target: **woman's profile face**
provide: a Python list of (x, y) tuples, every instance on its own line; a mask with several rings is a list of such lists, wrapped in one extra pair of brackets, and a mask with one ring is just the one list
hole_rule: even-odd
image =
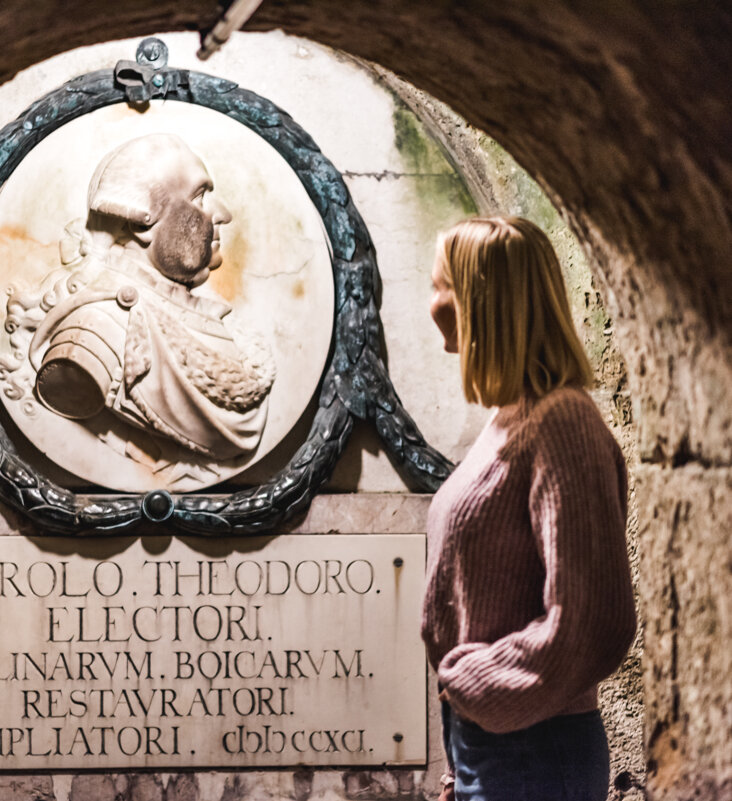
[(444, 350), (449, 353), (458, 353), (457, 305), (454, 291), (446, 278), (439, 253), (435, 260), (431, 276), (433, 291), (430, 304), (430, 313), (434, 322), (444, 338)]

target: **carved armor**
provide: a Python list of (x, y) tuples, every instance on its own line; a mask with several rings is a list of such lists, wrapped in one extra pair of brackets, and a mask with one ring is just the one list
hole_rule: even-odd
[(29, 349), (30, 360), (37, 372), (35, 390), (39, 399), (56, 413), (75, 419), (89, 419), (105, 407), (134, 426), (152, 430), (194, 451), (221, 460), (256, 449), (266, 420), (267, 396), (275, 376), (271, 354), (265, 344), (255, 336), (239, 346), (222, 321), (231, 309), (220, 301), (192, 295), (188, 289), (131, 258), (123, 252), (115, 261), (97, 272), (93, 279), (50, 310), (36, 331)]

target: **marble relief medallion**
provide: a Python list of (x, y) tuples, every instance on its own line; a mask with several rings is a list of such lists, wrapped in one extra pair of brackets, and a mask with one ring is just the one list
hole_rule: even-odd
[(201, 489), (238, 474), (267, 454), (293, 427), (315, 392), (328, 355), (333, 321), (334, 295), (330, 253), (320, 217), (290, 166), (262, 139), (239, 124), (205, 108), (153, 101), (144, 114), (122, 105), (101, 109), (69, 122), (38, 144), (19, 165), (0, 192), (0, 256), (4, 264), (4, 332), (0, 348), (0, 389), (6, 410), (29, 441), (49, 458), (80, 479), (121, 491), (142, 492), (163, 488), (180, 493)]

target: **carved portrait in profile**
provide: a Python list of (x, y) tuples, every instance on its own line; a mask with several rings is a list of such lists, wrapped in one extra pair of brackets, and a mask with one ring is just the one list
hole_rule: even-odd
[[(85, 255), (78, 269), (55, 285), (53, 301), (35, 329), (29, 347), (29, 360), (36, 371), (35, 392), (39, 400), (55, 413), (77, 420), (92, 418), (105, 407), (130, 425), (170, 439), (197, 453), (222, 460), (255, 449), (266, 421), (267, 398), (276, 374), (271, 352), (260, 338), (237, 343), (226, 327), (227, 304), (212, 299), (194, 297), (189, 290), (203, 284), (221, 264), (219, 228), (231, 221), (231, 213), (215, 196), (213, 183), (203, 163), (177, 135), (153, 134), (125, 143), (107, 155), (95, 170), (89, 187), (87, 223), (80, 246)], [(38, 315), (35, 308), (24, 309), (22, 296), (10, 295), (8, 312), (29, 320)]]
[[(29, 425), (10, 403), (10, 412), (34, 444), (45, 452), (57, 418), (60, 431), (80, 430), (94, 438), (136, 468), (114, 488), (144, 490), (152, 486), (188, 489), (217, 482), (249, 462), (260, 448), (280, 370), (272, 344), (281, 325), (273, 323), (270, 334), (240, 315), (234, 320), (230, 303), (210, 287), (210, 279), (222, 266), (221, 235), (237, 213), (227, 205), (202, 157), (177, 133), (155, 132), (124, 140), (99, 158), (86, 188), (86, 217), (68, 222), (60, 244), (60, 266), (33, 287), (16, 280), (8, 289), (5, 320), (10, 352), (0, 357), (0, 380), (6, 401), (19, 401)], [(40, 416), (47, 422), (44, 436), (35, 435), (32, 418)], [(148, 472), (150, 479), (139, 480), (137, 467)], [(73, 471), (86, 478), (83, 468)]]

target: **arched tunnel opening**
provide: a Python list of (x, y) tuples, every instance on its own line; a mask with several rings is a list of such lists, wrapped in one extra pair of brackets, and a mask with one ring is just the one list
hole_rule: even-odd
[[(732, 13), (712, 3), (654, 3), (641, 9), (630, 3), (537, 4), (520, 0), (494, 7), (478, 2), (265, 2), (246, 25), (248, 31), (284, 30), (382, 66), (442, 102), (497, 141), (542, 187), (583, 248), (611, 319), (626, 366), (638, 436), (637, 484), (640, 562), (640, 603), (646, 623), (643, 675), (648, 798), (725, 798), (730, 791), (730, 638), (729, 501), (732, 424), (731, 287), (729, 278), (732, 115), (728, 111)], [(214, 3), (119, 3), (102, 14), (90, 3), (6, 3), (0, 14), (0, 79), (6, 81), (19, 71), (70, 48), (165, 31), (208, 29), (221, 11)], [(618, 775), (617, 792), (632, 792), (634, 787)]]

